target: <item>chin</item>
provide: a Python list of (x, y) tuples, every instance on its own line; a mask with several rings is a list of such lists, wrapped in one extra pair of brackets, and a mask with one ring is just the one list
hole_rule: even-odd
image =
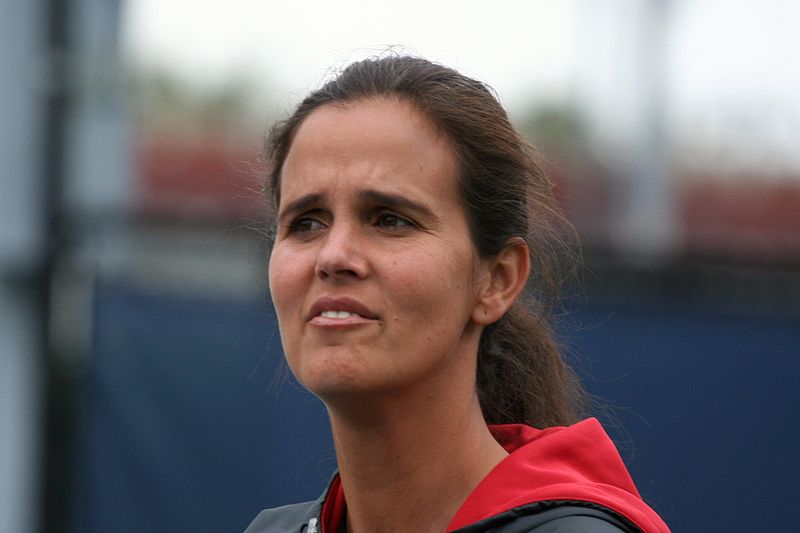
[(322, 399), (329, 397), (367, 392), (374, 387), (374, 376), (370, 376), (363, 361), (348, 350), (338, 349), (334, 350), (328, 349), (323, 353), (318, 353), (296, 364), (289, 363), (293, 372), (298, 381), (311, 392)]

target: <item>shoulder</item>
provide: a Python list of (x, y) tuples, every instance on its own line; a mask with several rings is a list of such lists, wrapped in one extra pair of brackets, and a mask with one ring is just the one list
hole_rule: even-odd
[(325, 490), (316, 500), (267, 509), (260, 512), (243, 533), (318, 533), (319, 526), (317, 525), (322, 512), (323, 505), (331, 490), (338, 478), (338, 473), (334, 473)]
[(306, 532), (309, 521), (314, 520), (320, 515), (321, 507), (320, 500), (301, 503), (261, 511), (246, 529), (244, 533), (297, 533)]
[(616, 513), (601, 506), (579, 502), (540, 502), (509, 510), (499, 515), (475, 523), (460, 529), (452, 533), (635, 533), (641, 531), (634, 524)]

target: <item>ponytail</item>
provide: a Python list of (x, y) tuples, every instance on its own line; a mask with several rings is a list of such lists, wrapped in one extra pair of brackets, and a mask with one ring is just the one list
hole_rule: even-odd
[(484, 417), (489, 424), (522, 423), (541, 428), (545, 427), (567, 425), (577, 421), (583, 408), (584, 396), (580, 382), (563, 360), (549, 328), (545, 322), (525, 308), (521, 302), (517, 302), (498, 322), (486, 328), (481, 337), (478, 353), (477, 390)]

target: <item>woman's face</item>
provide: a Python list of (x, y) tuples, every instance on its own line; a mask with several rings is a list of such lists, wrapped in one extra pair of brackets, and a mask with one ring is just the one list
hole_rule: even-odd
[(457, 380), (461, 372), (474, 382), (474, 366), (480, 329), (471, 319), (478, 303), (479, 287), (486, 277), (476, 256), (457, 189), (457, 157), (451, 146), (410, 103), (393, 99), (371, 99), (342, 106), (329, 104), (316, 110), (299, 126), (282, 170), (277, 236), (270, 260), (269, 279), (287, 361), (298, 380), (323, 399), (358, 392), (400, 391), (407, 387), (448, 376)]

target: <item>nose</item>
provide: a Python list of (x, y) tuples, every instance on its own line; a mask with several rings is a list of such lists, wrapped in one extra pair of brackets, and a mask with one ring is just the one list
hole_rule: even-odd
[(315, 268), (315, 275), (322, 280), (357, 280), (366, 277), (368, 270), (368, 265), (364, 254), (364, 250), (359, 238), (357, 229), (351, 223), (343, 221), (330, 225), (318, 253)]

